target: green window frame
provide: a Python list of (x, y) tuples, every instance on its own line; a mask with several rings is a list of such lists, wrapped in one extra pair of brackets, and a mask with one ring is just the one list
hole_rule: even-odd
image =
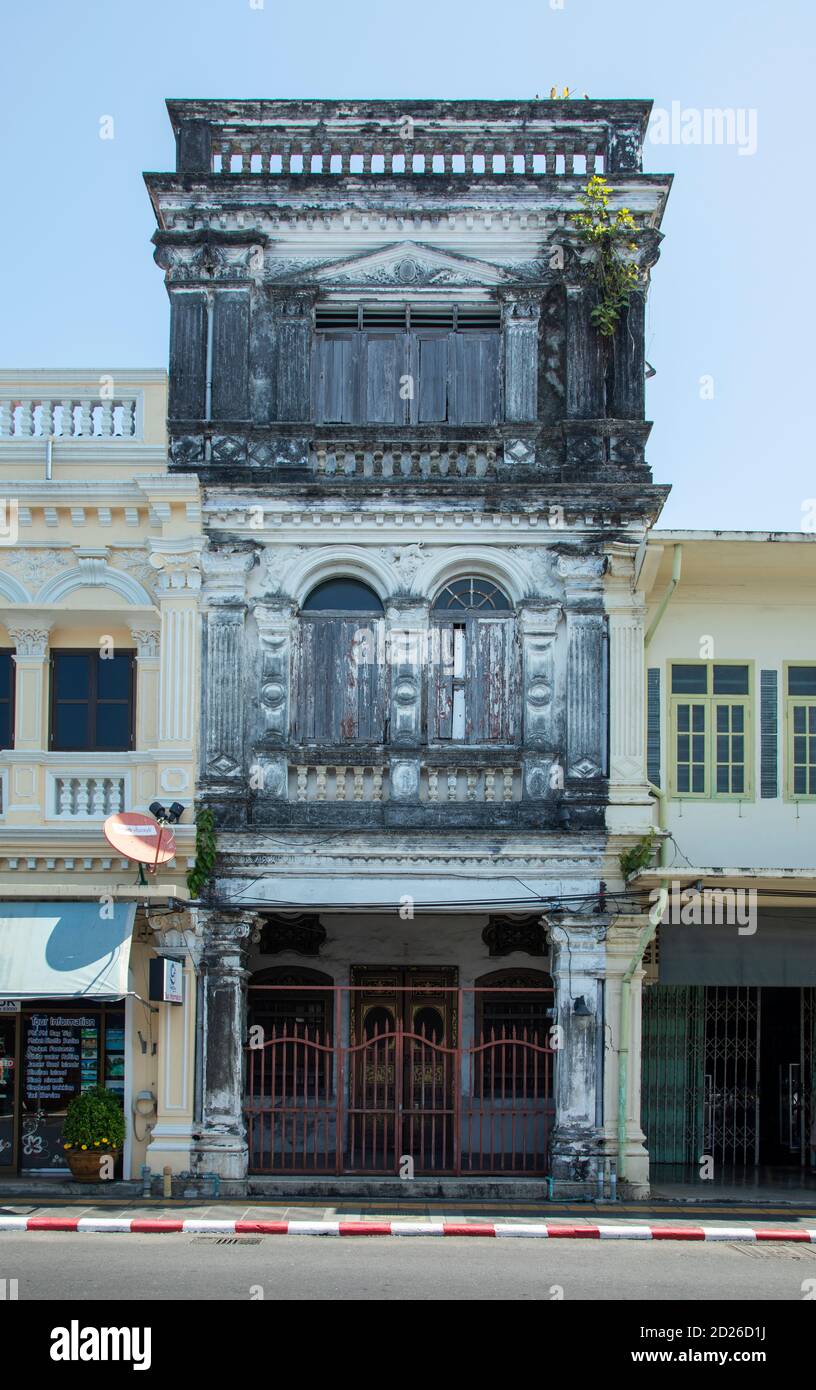
[(783, 663), (783, 677), (785, 697), (785, 799), (792, 801), (816, 801), (816, 662), (797, 661)]
[(754, 674), (752, 661), (689, 661), (668, 662), (670, 796), (677, 799), (742, 801), (754, 799)]

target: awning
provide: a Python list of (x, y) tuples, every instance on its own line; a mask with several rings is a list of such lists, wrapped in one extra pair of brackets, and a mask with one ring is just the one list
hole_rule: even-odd
[(267, 876), (261, 879), (233, 880), (228, 896), (229, 907), (237, 909), (244, 907), (284, 911), (301, 908), (342, 913), (378, 912), (395, 914), (410, 897), (413, 911), (450, 913), (483, 911), (529, 913), (539, 908), (543, 900), (552, 901), (566, 895), (571, 902), (598, 894), (598, 879), (580, 880), (543, 879), (510, 874), (488, 877), (478, 873), (424, 876), (405, 873), (399, 876), (370, 874), (341, 875), (325, 874)]
[(0, 902), (0, 999), (121, 999), (128, 991), (128, 970), (135, 904), (119, 903), (105, 908), (96, 900), (89, 902)]

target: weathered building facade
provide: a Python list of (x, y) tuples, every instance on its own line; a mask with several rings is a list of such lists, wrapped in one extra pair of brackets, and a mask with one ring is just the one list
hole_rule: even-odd
[[(645, 462), (644, 301), (670, 179), (642, 173), (641, 150), (649, 106), (642, 102), (187, 102), (169, 104), (178, 147), (176, 172), (147, 175), (171, 307), (169, 441), (171, 470), (200, 476), (205, 530), (201, 797), (216, 816), (219, 855), (207, 905), (201, 908), (203, 1044), (198, 1164), (239, 1181), (249, 1174), (358, 1172), (552, 1176), (559, 1191), (592, 1191), (612, 1155), (637, 1191), (647, 1180), (634, 1066), (622, 1091), (614, 1056), (622, 996), (637, 1013), (639, 975), (629, 978), (644, 919), (611, 908), (618, 849), (636, 841), (652, 818), (644, 768), (642, 598), (632, 587), (637, 552), (665, 497)], [(612, 337), (598, 333), (590, 251), (571, 220), (594, 173), (606, 179), (612, 209), (629, 208), (635, 223), (627, 255), (642, 277)], [(609, 717), (609, 686), (634, 700)]]

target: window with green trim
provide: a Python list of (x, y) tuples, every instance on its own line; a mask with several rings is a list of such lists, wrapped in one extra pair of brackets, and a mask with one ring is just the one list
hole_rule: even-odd
[(787, 775), (786, 780), (787, 794), (790, 799), (810, 798), (816, 800), (816, 663), (789, 664), (785, 665), (786, 721), (787, 738), (786, 757)]
[(724, 662), (670, 662), (671, 793), (676, 796), (712, 799), (744, 799), (753, 797), (752, 738), (752, 676), (750, 663)]

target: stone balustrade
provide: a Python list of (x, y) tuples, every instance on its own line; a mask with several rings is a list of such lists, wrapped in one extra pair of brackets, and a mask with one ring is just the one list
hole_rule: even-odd
[(496, 476), (497, 459), (501, 460), (503, 450), (502, 441), (479, 441), (457, 442), (447, 441), (387, 443), (375, 448), (368, 446), (357, 448), (347, 442), (320, 442), (314, 448), (315, 467), (318, 474), (330, 478), (420, 479), (461, 478), (479, 479)]
[(70, 776), (48, 775), (49, 808), (48, 817), (62, 820), (101, 820), (126, 808), (126, 779), (122, 776)]
[[(521, 768), (515, 764), (458, 766), (454, 764), (441, 766), (423, 764), (420, 777), (419, 801), (429, 805), (504, 802), (512, 802), (521, 800)], [(289, 798), (301, 803), (383, 802), (389, 800), (388, 765), (356, 763), (344, 766), (327, 764), (298, 764), (290, 767)]]
[(33, 439), (90, 440), (134, 440), (138, 438), (138, 398), (134, 395), (109, 397), (88, 396), (53, 399), (30, 396), (22, 397), (0, 396), (0, 441), (29, 441)]

